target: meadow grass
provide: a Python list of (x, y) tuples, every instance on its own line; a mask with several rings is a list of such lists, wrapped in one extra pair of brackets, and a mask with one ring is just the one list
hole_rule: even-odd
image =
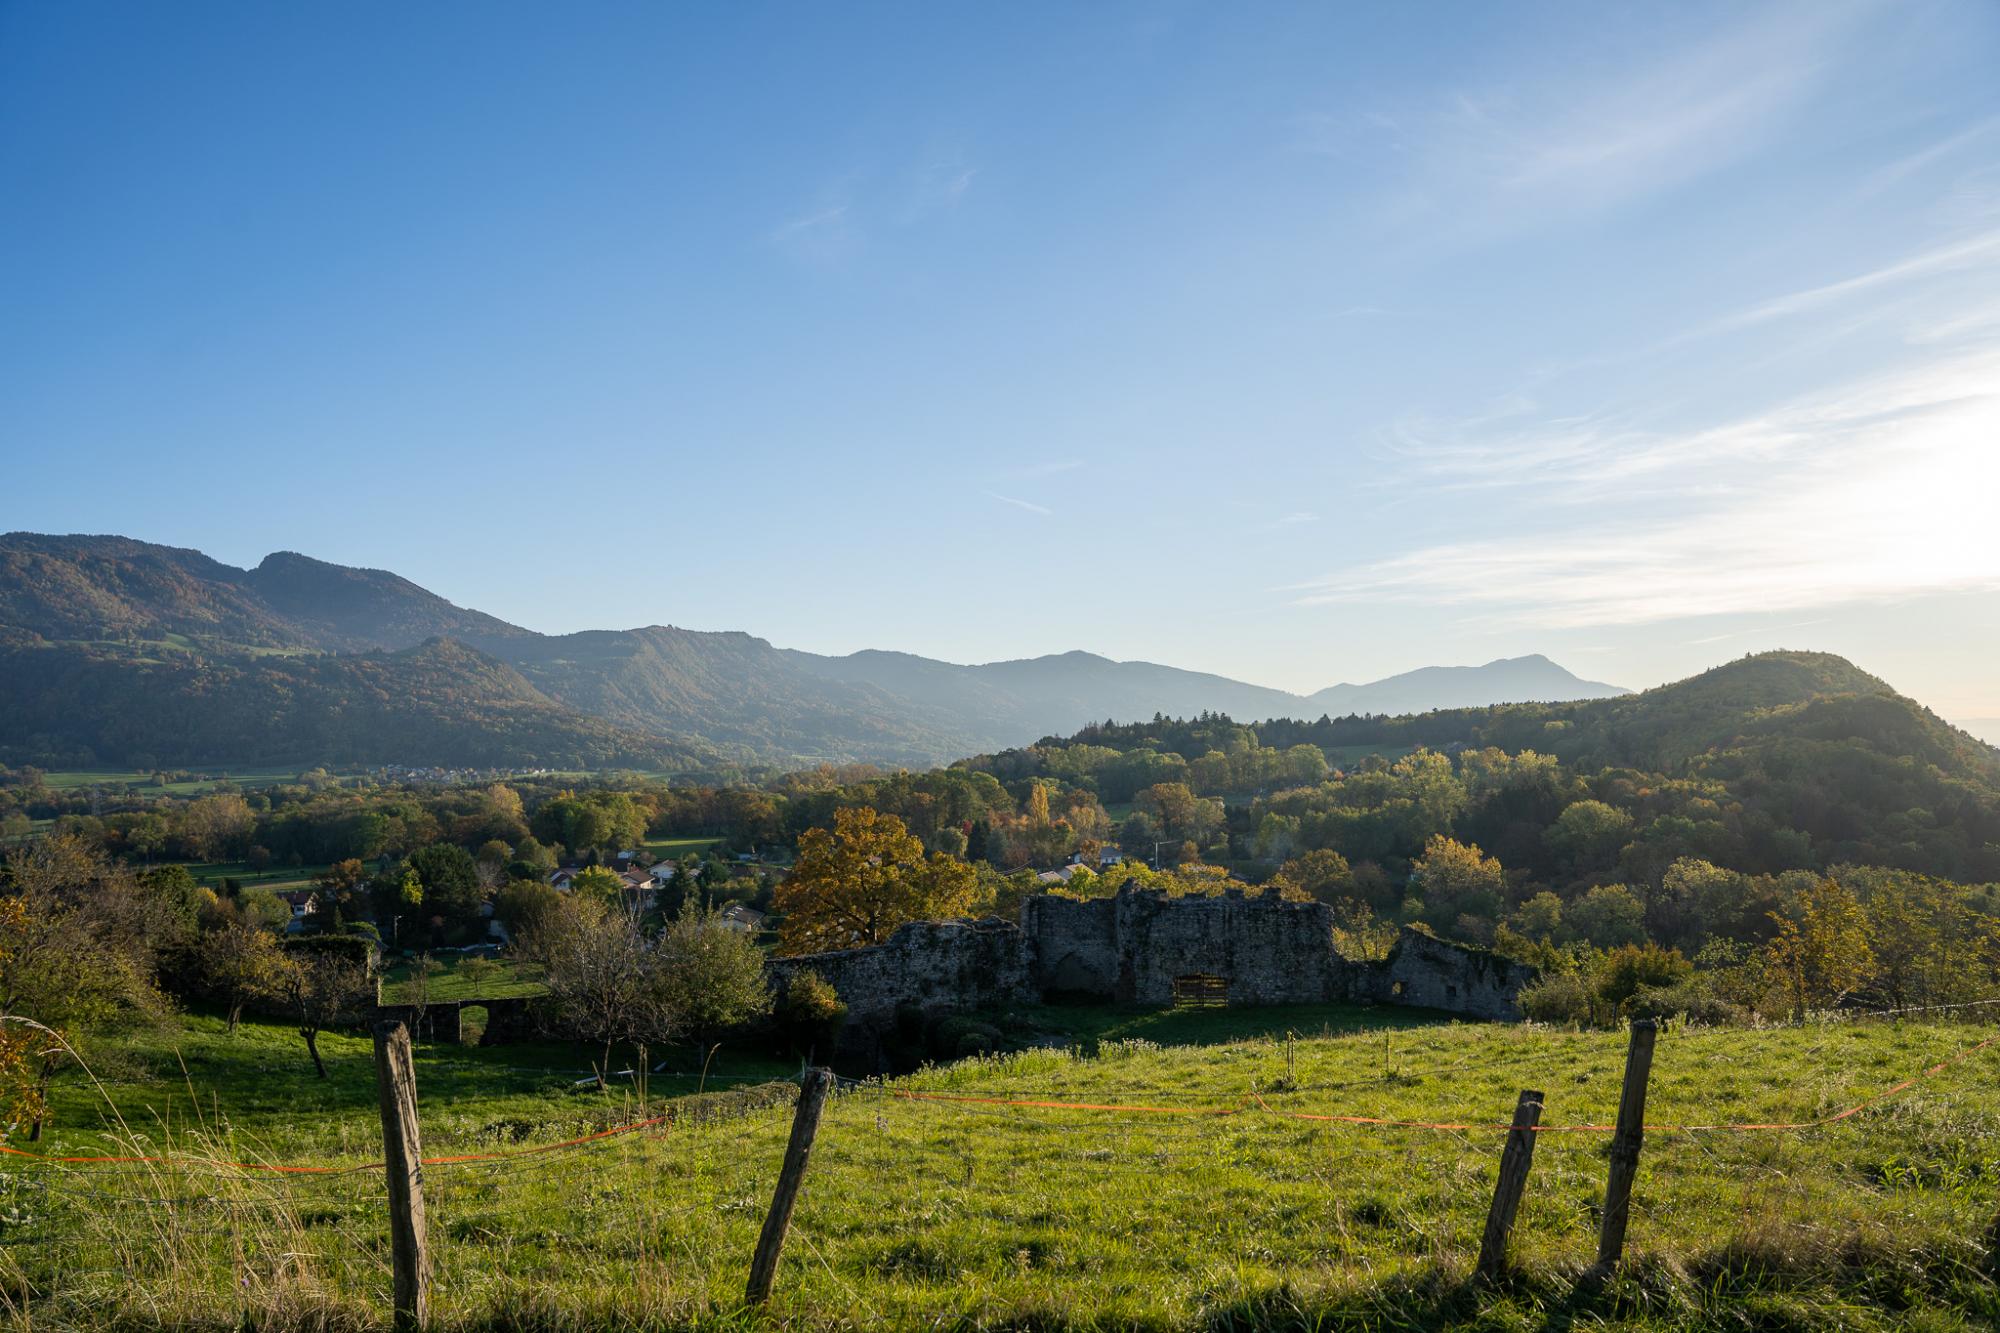
[[(505, 959), (490, 960), (499, 970), (486, 977), (468, 976), (461, 970), (466, 959), (458, 956), (441, 956), (432, 960), (438, 969), (429, 978), (427, 1000), (434, 1003), (530, 997), (546, 993), (542, 968), (537, 964)], [(417, 965), (416, 960), (403, 960), (390, 965), (382, 975), (380, 1002), (387, 1005), (412, 1003), (412, 984)]]
[(43, 784), (53, 790), (72, 790), (92, 787), (141, 789), (148, 794), (202, 795), (224, 786), (248, 788), (295, 782), (304, 769), (299, 765), (220, 770), (216, 776), (153, 785), (154, 770), (57, 770), (44, 773)]
[[(742, 1283), (790, 1122), (777, 1088), (671, 1103), (688, 1114), (668, 1128), (540, 1157), (431, 1168), (426, 1183), (436, 1267), (435, 1316), (440, 1328), (744, 1327), (1285, 1328), (1974, 1329), (2000, 1321), (1984, 1238), (2000, 1201), (2000, 1106), (1990, 1049), (1836, 1124), (1798, 1132), (1654, 1132), (1640, 1166), (1625, 1273), (1607, 1284), (1588, 1282), (1606, 1162), (1602, 1133), (1541, 1134), (1508, 1279), (1486, 1290), (1467, 1282), (1508, 1118), (1521, 1087), (1544, 1090), (1549, 1125), (1608, 1123), (1616, 1114), (1623, 1035), (1430, 1021), (1405, 1013), (1317, 1008), (1181, 1016), (1040, 1010), (1033, 1025), (1080, 1028), (1079, 1042), (927, 1068), (905, 1079), (847, 1084), (829, 1106), (772, 1307), (755, 1317), (740, 1309)], [(389, 1278), (380, 1175), (281, 1177), (182, 1163), (65, 1169), (9, 1163), (0, 1200), (0, 1298), (18, 1327), (383, 1327)], [(333, 1079), (313, 1080), (295, 1035), (257, 1024), (233, 1039), (198, 1017), (181, 1033), (132, 1034), (103, 1056), (102, 1092), (79, 1078), (63, 1088), (49, 1152), (134, 1148), (222, 1159), (361, 1164), (380, 1146), (365, 1043), (329, 1038)], [(1659, 1038), (1649, 1119), (1658, 1124), (1822, 1119), (1966, 1049), (1992, 1031), (1976, 1023), (1864, 1021), (1762, 1030), (1672, 1030)], [(443, 1154), (546, 1144), (639, 1114), (637, 1089), (574, 1087), (584, 1058), (558, 1045), (418, 1052), (425, 1152)], [(792, 1066), (726, 1054), (710, 1083), (751, 1090)], [(1469, 1130), (1398, 1129), (1292, 1120), (1285, 1111), (1473, 1124)], [(1076, 1101), (1160, 1109), (1087, 1111), (1005, 1105), (1008, 1100)], [(656, 1079), (646, 1109), (693, 1090), (692, 1080)], [(910, 1093), (995, 1100), (916, 1101)]]

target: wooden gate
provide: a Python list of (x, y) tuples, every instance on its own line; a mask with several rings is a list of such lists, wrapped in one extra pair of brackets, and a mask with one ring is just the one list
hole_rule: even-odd
[(1191, 974), (1174, 978), (1172, 985), (1174, 1008), (1215, 1008), (1226, 1007), (1228, 1002), (1228, 983), (1225, 978), (1211, 974)]

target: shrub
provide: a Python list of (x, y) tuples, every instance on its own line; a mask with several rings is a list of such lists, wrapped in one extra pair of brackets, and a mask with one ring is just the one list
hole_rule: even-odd
[(370, 940), (356, 935), (344, 934), (340, 935), (314, 935), (294, 936), (283, 939), (280, 943), (285, 954), (301, 959), (325, 955), (341, 958), (367, 972), (373, 968), (375, 948)]
[(1660, 986), (1643, 985), (1624, 1003), (1623, 1012), (1627, 1017), (1661, 1019), (1681, 1018), (1690, 1023), (1707, 1026), (1727, 1026), (1741, 1024), (1747, 1020), (1748, 1014), (1743, 1008), (1714, 995), (1700, 977), (1688, 977), (1672, 984)]
[(1594, 1020), (1595, 1000), (1592, 988), (1581, 974), (1570, 972), (1545, 974), (1521, 989), (1517, 1002), (1528, 1018), (1541, 1022), (1564, 1024), (1587, 1024)]
[(1003, 1038), (1000, 1029), (988, 1022), (963, 1016), (951, 1016), (940, 1021), (931, 1034), (930, 1047), (935, 1057), (943, 1059), (958, 1059), (988, 1054), (997, 1049)]
[(806, 969), (794, 975), (785, 986), (777, 1004), (775, 1014), (777, 1028), (793, 1054), (803, 1057), (815, 1055), (826, 1059), (837, 1049), (839, 1036), (848, 1016), (848, 1006), (839, 997), (834, 987), (813, 969)]
[(1616, 1013), (1642, 987), (1670, 987), (1686, 979), (1693, 972), (1693, 965), (1676, 950), (1664, 949), (1648, 942), (1643, 945), (1626, 945), (1607, 953), (1597, 971), (1597, 993)]

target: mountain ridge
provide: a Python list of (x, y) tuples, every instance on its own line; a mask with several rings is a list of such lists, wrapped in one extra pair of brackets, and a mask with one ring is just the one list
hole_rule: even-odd
[[(138, 690), (148, 663), (169, 650), (217, 663), (271, 656), (396, 654), (440, 639), (463, 645), (483, 660), (463, 659), (470, 710), (521, 719), (526, 708), (569, 739), (542, 741), (538, 751), (595, 752), (607, 743), (599, 723), (628, 730), (639, 750), (709, 754), (735, 763), (782, 764), (865, 761), (913, 766), (937, 763), (1110, 719), (1218, 712), (1254, 717), (1309, 716), (1334, 710), (1387, 713), (1486, 703), (1611, 696), (1620, 688), (1576, 677), (1539, 654), (1465, 667), (1429, 667), (1361, 685), (1345, 683), (1304, 695), (1147, 661), (1119, 661), (1083, 650), (978, 664), (957, 664), (881, 648), (834, 656), (780, 647), (746, 631), (696, 631), (665, 624), (547, 636), (444, 598), (391, 571), (334, 564), (292, 551), (273, 552), (245, 570), (194, 551), (124, 537), (11, 533), (0, 536), (0, 644), (84, 657), (95, 679), (121, 661)], [(39, 733), (0, 723), (0, 749), (29, 753)], [(484, 660), (504, 666), (540, 698), (533, 706)], [(328, 666), (318, 678), (336, 706), (342, 674)], [(268, 664), (249, 675), (276, 688), (282, 671)], [(486, 749), (469, 734), (448, 743), (453, 751)], [(43, 715), (59, 734), (62, 718)]]

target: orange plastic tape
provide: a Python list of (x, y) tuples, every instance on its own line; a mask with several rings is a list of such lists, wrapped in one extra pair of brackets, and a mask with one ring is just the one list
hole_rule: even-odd
[[(49, 1156), (0, 1144), (0, 1153), (47, 1164), (173, 1164), (280, 1174), (333, 1175), (384, 1169), (381, 1161), (345, 1166), (296, 1165), (208, 1160), (183, 1156), (95, 1155)], [(668, 1122), (672, 1117), (664, 1114), (564, 1141), (529, 1148), (420, 1158), (421, 1165), (444, 1165), (521, 1158), (550, 1153), (644, 1130)]]

